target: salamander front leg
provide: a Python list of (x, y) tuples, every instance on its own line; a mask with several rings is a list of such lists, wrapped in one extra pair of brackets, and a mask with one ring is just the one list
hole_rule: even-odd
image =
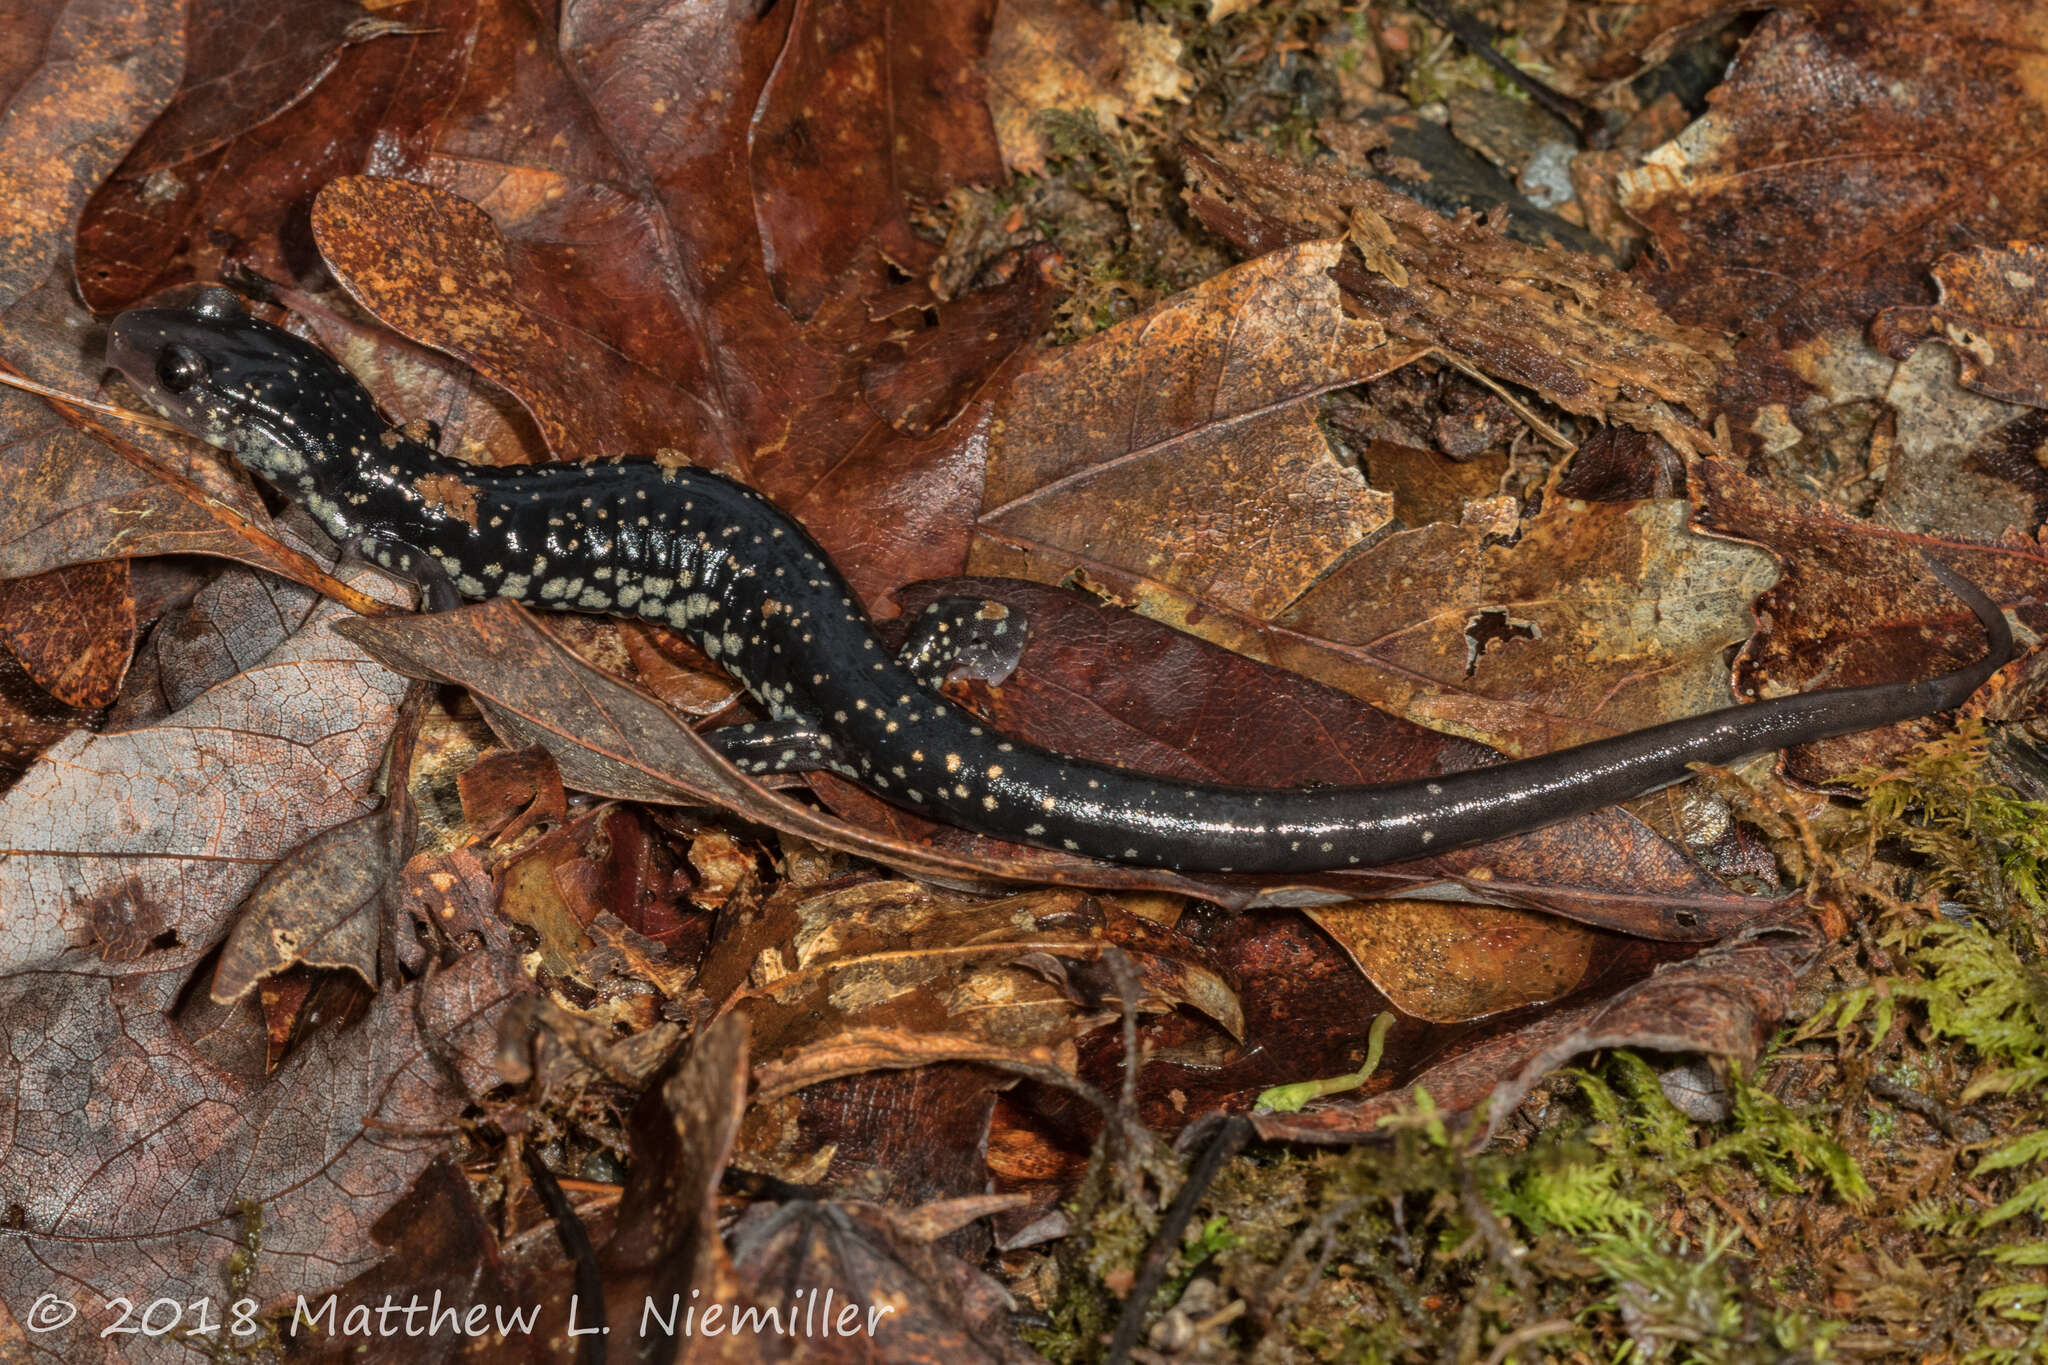
[(956, 595), (936, 600), (920, 614), (898, 654), (898, 662), (914, 675), (922, 685), (936, 691), (951, 677), (966, 677), (992, 684), (1003, 682), (1014, 673), (1028, 642), (1028, 629), (1023, 615), (996, 601)]
[(436, 613), (459, 607), (463, 600), (451, 577), (437, 558), (405, 542), (363, 531), (343, 546), (344, 554), (353, 550), (381, 567), (411, 577), (421, 590), (421, 610)]
[(702, 738), (738, 769), (751, 775), (763, 775), (841, 768), (832, 742), (814, 723), (802, 720), (787, 720), (727, 726), (704, 734)]

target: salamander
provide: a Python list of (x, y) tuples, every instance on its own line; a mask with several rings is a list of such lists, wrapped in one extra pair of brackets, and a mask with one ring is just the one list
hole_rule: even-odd
[(1797, 694), (1745, 704), (1525, 759), (1422, 779), (1361, 786), (1254, 788), (1165, 779), (1052, 751), (996, 732), (938, 690), (962, 661), (1004, 666), (1022, 649), (1025, 623), (996, 604), (957, 598), (933, 605), (900, 651), (890, 652), (817, 541), (765, 497), (718, 473), (643, 460), (490, 468), (453, 460), (386, 420), (354, 376), (315, 345), (249, 314), (232, 291), (209, 286), (178, 304), (125, 311), (112, 324), (107, 360), (164, 415), (304, 506), (329, 534), (385, 566), (466, 598), (506, 597), (537, 609), (635, 616), (674, 627), (741, 682), (767, 716), (708, 736), (744, 772), (830, 770), (920, 814), (992, 836), (1108, 860), (1188, 871), (1293, 873), (1383, 864), (1508, 836), (1678, 782), (1694, 762), (1714, 763), (1954, 708), (2015, 652), (2004, 614), (1968, 581), (1929, 559), (1926, 567), (1976, 614), (1988, 641), (1977, 662), (1933, 678)]

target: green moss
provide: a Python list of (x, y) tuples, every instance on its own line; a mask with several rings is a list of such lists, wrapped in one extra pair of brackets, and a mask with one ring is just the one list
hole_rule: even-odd
[[(1729, 1118), (1701, 1124), (1666, 1099), (1655, 1065), (1624, 1051), (1549, 1081), (1546, 1126), (1519, 1146), (1477, 1147), (1475, 1131), (1418, 1093), (1377, 1144), (1317, 1155), (1259, 1151), (1230, 1165), (1210, 1192), (1162, 1304), (1201, 1278), (1247, 1307), (1220, 1343), (1263, 1360), (1480, 1360), (1512, 1343), (1524, 1358), (1737, 1362), (1913, 1352), (2002, 1365), (2048, 1357), (2048, 974), (2036, 952), (2047, 810), (1988, 780), (1985, 737), (1969, 729), (1858, 779), (1872, 799), (1814, 824), (1758, 796), (1750, 813), (1781, 837), (1785, 854), (1870, 931), (1867, 950), (1845, 945), (1830, 962), (1841, 982), (1748, 1073), (1725, 1076)], [(1090, 1360), (1121, 1306), (1116, 1292), (1142, 1257), (1150, 1214), (1098, 1210), (1055, 1315), (1062, 1329), (1034, 1341), (1057, 1360)], [(1959, 1133), (1938, 1132), (1923, 1113), (1947, 1114)], [(1909, 1109), (1884, 1098), (1904, 1091), (1922, 1098)]]

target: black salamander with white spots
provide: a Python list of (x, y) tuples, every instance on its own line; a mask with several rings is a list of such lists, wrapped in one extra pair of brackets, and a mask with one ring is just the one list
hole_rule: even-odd
[(333, 536), (383, 564), (466, 598), (508, 597), (538, 609), (634, 615), (672, 626), (732, 673), (768, 712), (766, 722), (715, 731), (712, 738), (740, 768), (756, 773), (828, 768), (913, 811), (993, 836), (1111, 860), (1183, 870), (1289, 873), (1380, 864), (1503, 837), (1680, 781), (1693, 761), (1714, 763), (1955, 707), (2014, 652), (2005, 616), (1968, 582), (1930, 560), (1927, 567), (1977, 615), (1988, 641), (1981, 660), (1938, 678), (1792, 695), (1735, 707), (1524, 760), (1427, 779), (1359, 787), (1249, 788), (1170, 781), (1055, 753), (996, 733), (936, 690), (963, 660), (1002, 667), (1021, 652), (1024, 624), (996, 604), (951, 599), (926, 616), (899, 655), (887, 651), (840, 576), (807, 532), (762, 496), (714, 473), (641, 461), (489, 469), (451, 460), (387, 422), (357, 380), (316, 346), (246, 314), (232, 292), (208, 287), (179, 306), (131, 310), (114, 321), (108, 358), (159, 410), (305, 506)]

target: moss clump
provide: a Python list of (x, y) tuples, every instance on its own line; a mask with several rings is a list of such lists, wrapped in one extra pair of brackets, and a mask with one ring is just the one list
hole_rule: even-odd
[[(1823, 965), (1812, 1013), (1779, 1037), (1752, 1074), (1723, 1076), (1728, 1118), (1700, 1124), (1674, 1107), (1652, 1062), (1623, 1051), (1546, 1083), (1541, 1123), (1520, 1119), (1484, 1151), (1423, 1096), (1387, 1128), (1386, 1144), (1325, 1155), (1255, 1152), (1225, 1168), (1187, 1240), (1156, 1329), (1183, 1357), (1266, 1361), (1576, 1359), (1736, 1362), (1903, 1355), (2002, 1364), (2048, 1358), (2048, 977), (2040, 952), (2048, 808), (1990, 780), (1987, 737), (1971, 726), (1855, 780), (1867, 798), (1858, 808), (1796, 805), (1741, 791), (1736, 800), (1847, 920), (1866, 929)], [(1092, 1225), (1108, 1233), (1063, 1285), (1062, 1325), (1035, 1343), (1058, 1360), (1095, 1359), (1138, 1259), (1149, 1214), (1118, 1218), (1098, 1204)]]

